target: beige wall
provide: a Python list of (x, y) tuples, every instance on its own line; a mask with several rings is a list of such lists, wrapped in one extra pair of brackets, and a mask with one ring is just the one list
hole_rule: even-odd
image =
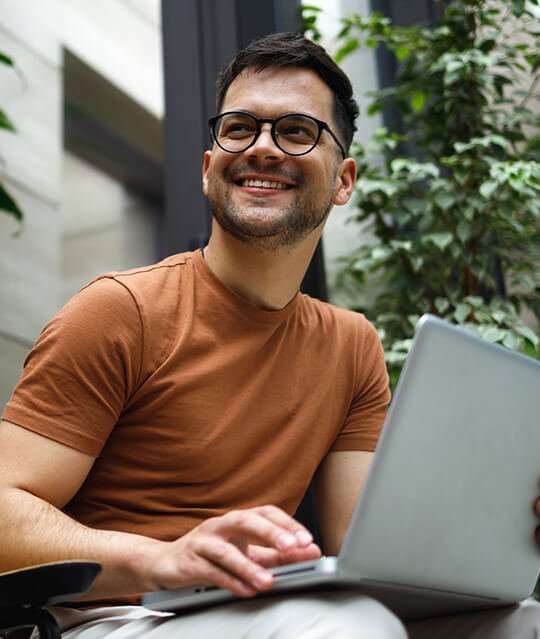
[(73, 154), (67, 152), (63, 154), (62, 171), (61, 225), (62, 229), (60, 277), (61, 287), (59, 293), (60, 303), (64, 303), (77, 291), (98, 274), (112, 270), (123, 270), (152, 263), (156, 259), (155, 244), (155, 219), (158, 212), (152, 209), (148, 202), (127, 190), (116, 180)]
[(4, 160), (0, 168), (1, 181), (16, 198), (26, 216), (22, 232), (14, 238), (17, 226), (9, 216), (0, 214), (0, 408), (4, 405), (20, 372), (24, 357), (43, 325), (80, 286), (100, 272), (130, 267), (153, 259), (153, 213), (146, 204), (113, 180), (77, 158), (64, 152), (62, 136), (62, 71), (63, 49), (69, 50), (154, 115), (162, 118), (163, 104), (159, 0), (0, 0), (0, 50), (14, 58), (21, 74), (0, 67), (0, 104), (17, 126), (17, 136), (0, 130), (0, 152)]

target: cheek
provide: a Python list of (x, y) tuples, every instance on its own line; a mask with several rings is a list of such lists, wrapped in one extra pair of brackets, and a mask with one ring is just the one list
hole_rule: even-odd
[(226, 158), (222, 158), (216, 155), (213, 155), (211, 161), (209, 162), (207, 170), (205, 176), (208, 182), (215, 182), (226, 178), (226, 173), (228, 165)]

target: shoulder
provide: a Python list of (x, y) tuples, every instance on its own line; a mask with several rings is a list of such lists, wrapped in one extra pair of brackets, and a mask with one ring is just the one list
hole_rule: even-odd
[(79, 292), (72, 302), (82, 309), (91, 305), (94, 311), (102, 316), (108, 317), (115, 326), (115, 333), (123, 329), (138, 337), (142, 344), (146, 359), (153, 362), (152, 366), (165, 356), (182, 316), (181, 305), (185, 305), (191, 296), (189, 293), (193, 279), (192, 253), (184, 253), (171, 256), (157, 263), (123, 272), (111, 272), (100, 275)]
[(359, 380), (374, 371), (379, 376), (385, 377), (386, 373), (383, 350), (380, 337), (374, 325), (361, 313), (346, 309), (340, 308), (302, 294), (300, 309), (304, 332), (311, 346), (320, 353), (339, 362), (340, 369), (350, 370), (354, 379)]
[(102, 307), (109, 304), (112, 309), (118, 311), (119, 307), (131, 306), (135, 309), (142, 323), (152, 322), (153, 318), (165, 318), (174, 313), (188, 281), (191, 281), (193, 272), (192, 253), (183, 253), (171, 256), (155, 264), (132, 269), (122, 272), (111, 272), (100, 275), (84, 287), (75, 298), (79, 303), (82, 298), (89, 298)]
[(152, 354), (152, 358), (157, 357), (166, 346), (165, 336), (169, 334), (167, 322), (176, 316), (170, 305), (176, 305), (178, 296), (179, 271), (189, 262), (189, 253), (170, 257), (156, 264), (123, 272), (111, 272), (100, 275), (75, 294), (43, 329), (40, 342), (54, 337), (60, 343), (78, 343), (89, 350), (96, 350), (98, 346), (119, 351), (119, 344), (123, 345), (122, 350), (142, 353), (141, 349)]
[(85, 288), (93, 287), (97, 283), (109, 283), (109, 289), (117, 289), (118, 285), (124, 288), (136, 302), (145, 300), (146, 295), (154, 296), (157, 290), (166, 293), (177, 289), (181, 277), (191, 268), (192, 253), (183, 253), (171, 256), (157, 263), (120, 272), (111, 272), (102, 274), (89, 283)]
[(361, 313), (335, 306), (331, 304), (303, 294), (300, 299), (299, 312), (303, 320), (312, 324), (318, 325), (328, 331), (332, 331), (345, 336), (349, 336), (354, 335), (363, 339), (375, 340), (376, 342), (380, 341), (376, 330), (373, 324)]

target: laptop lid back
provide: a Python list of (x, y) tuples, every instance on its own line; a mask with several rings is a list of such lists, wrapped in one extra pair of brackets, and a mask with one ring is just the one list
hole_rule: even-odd
[(413, 345), (395, 392), (372, 467), (340, 555), (341, 570), (346, 574), (366, 574), (371, 580), (509, 600), (520, 600), (532, 592), (540, 567), (538, 548), (534, 540), (535, 517), (531, 507), (538, 493), (540, 472), (540, 363), (502, 347), (484, 341), (432, 316), (424, 316), (419, 324)]

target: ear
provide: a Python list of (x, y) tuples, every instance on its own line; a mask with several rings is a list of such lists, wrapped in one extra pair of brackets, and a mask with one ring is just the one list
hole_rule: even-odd
[(203, 155), (202, 176), (202, 189), (205, 196), (209, 195), (208, 194), (208, 180), (207, 176), (211, 159), (211, 155), (212, 155), (211, 151), (205, 151)]
[(356, 177), (357, 173), (355, 160), (352, 158), (346, 158), (341, 162), (336, 181), (336, 188), (334, 198), (334, 204), (339, 205), (343, 205), (348, 202), (353, 192), (356, 181)]

